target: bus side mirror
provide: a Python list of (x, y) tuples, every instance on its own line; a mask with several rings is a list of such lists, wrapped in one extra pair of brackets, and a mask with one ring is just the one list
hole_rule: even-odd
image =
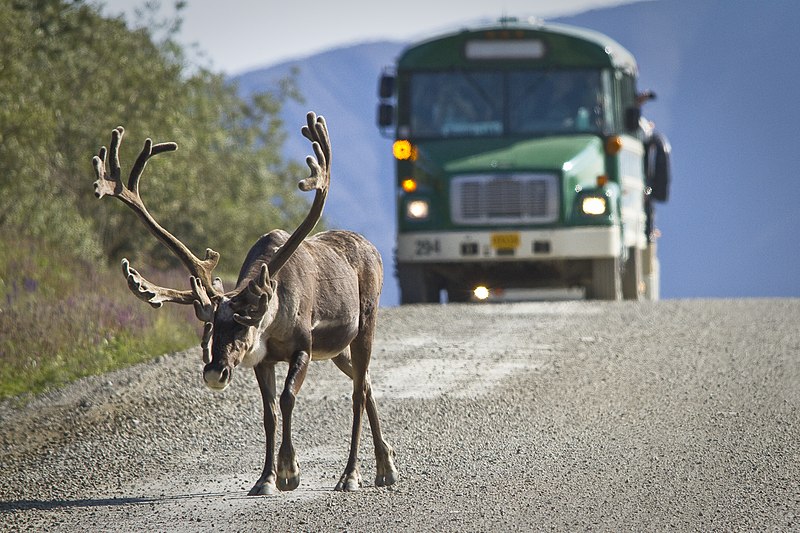
[(383, 99), (393, 98), (395, 89), (395, 76), (390, 74), (383, 74), (380, 79), (379, 88), (379, 97)]
[(645, 160), (646, 178), (648, 186), (651, 188), (651, 196), (655, 201), (662, 202), (666, 202), (669, 197), (669, 191), (671, 176), (671, 166), (670, 161), (671, 151), (671, 147), (666, 137), (658, 132), (655, 132), (646, 144)]
[(383, 128), (387, 128), (393, 125), (394, 119), (394, 106), (390, 104), (385, 103), (381, 103), (378, 107), (378, 114), (377, 119), (379, 127)]
[(641, 109), (637, 106), (633, 106), (625, 109), (625, 124), (624, 124), (626, 131), (631, 132), (635, 131), (639, 128), (639, 124), (641, 117)]

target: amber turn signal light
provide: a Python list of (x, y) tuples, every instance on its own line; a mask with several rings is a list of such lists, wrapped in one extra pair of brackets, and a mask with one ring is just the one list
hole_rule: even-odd
[(407, 193), (414, 193), (417, 189), (417, 182), (411, 178), (407, 178), (402, 181), (401, 186), (403, 191)]
[(620, 152), (622, 148), (622, 138), (619, 136), (612, 136), (607, 139), (606, 144), (606, 153), (609, 155), (614, 155)]
[(399, 139), (401, 140), (396, 140), (393, 144), (392, 149), (394, 157), (399, 160), (407, 160), (411, 158), (412, 154), (412, 145), (410, 141), (403, 139)]

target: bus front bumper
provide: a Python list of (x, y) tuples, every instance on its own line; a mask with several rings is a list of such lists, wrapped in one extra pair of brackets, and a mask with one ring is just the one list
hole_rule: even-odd
[(619, 257), (621, 249), (620, 231), (618, 226), (597, 227), (578, 227), (536, 230), (517, 230), (429, 232), (402, 233), (398, 235), (397, 260), (404, 263), (465, 263), (479, 261), (539, 261)]

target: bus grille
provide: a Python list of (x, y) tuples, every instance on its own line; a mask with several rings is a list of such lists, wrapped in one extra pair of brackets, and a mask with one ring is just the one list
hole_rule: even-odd
[(497, 176), (466, 176), (454, 178), (451, 185), (451, 211), (453, 222), (460, 224), (486, 224), (491, 225), (514, 224), (542, 224), (555, 222), (558, 217), (558, 189), (556, 176), (548, 174), (513, 174)]

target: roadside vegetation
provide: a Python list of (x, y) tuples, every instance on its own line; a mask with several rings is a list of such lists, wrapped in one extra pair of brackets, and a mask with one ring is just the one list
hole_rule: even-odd
[[(4, 273), (0, 283), (0, 332), (0, 398), (41, 391), (87, 375), (98, 374), (121, 366), (140, 362), (155, 355), (183, 349), (197, 342), (196, 321), (190, 309), (163, 309), (156, 312), (131, 298), (121, 274), (106, 267), (86, 261), (69, 252), (39, 241), (3, 236), (0, 240), (0, 272)], [(161, 275), (165, 280), (184, 283), (185, 279), (177, 280), (175, 275)]]
[(300, 97), (290, 79), (245, 102), (223, 75), (190, 63), (184, 50), (173, 40), (180, 25), (180, 2), (174, 19), (143, 27), (103, 15), (94, 3), (81, 0), (0, 0), (0, 52), (2, 72), (0, 79), (0, 398), (39, 391), (84, 375), (101, 372), (197, 343), (196, 324), (190, 309), (153, 309), (131, 296), (117, 265), (123, 256), (153, 281), (184, 288), (188, 277), (172, 256), (147, 232), (131, 212), (115, 199), (95, 200), (91, 159), (101, 145), (108, 145), (112, 128), (122, 124), (127, 131), (119, 153), (126, 176), (146, 136), (155, 142), (176, 141), (180, 150), (153, 158), (142, 176), (141, 195), (153, 215), (198, 255), (208, 246), (223, 254), (217, 273), (232, 278), (249, 246), (267, 229), (293, 226), (304, 216), (306, 204), (296, 191), (296, 181), (306, 173), (299, 164), (281, 159), (285, 130), (278, 116), (284, 100)]

